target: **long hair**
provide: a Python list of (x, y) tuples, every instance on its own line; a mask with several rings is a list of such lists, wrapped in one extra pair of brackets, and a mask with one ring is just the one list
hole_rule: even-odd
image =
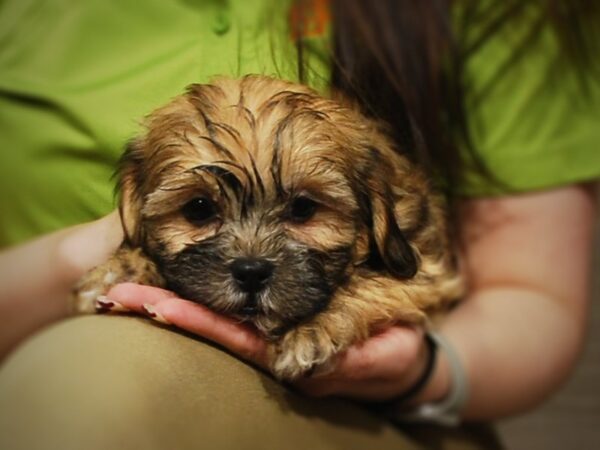
[[(500, 184), (478, 156), (471, 142), (465, 103), (468, 94), (464, 80), (466, 62), (470, 56), (504, 28), (526, 19), (528, 30), (513, 50), (513, 56), (498, 72), (498, 77), (532, 49), (543, 27), (550, 27), (557, 37), (563, 59), (580, 73), (583, 83), (593, 67), (600, 43), (599, 2), (583, 0), (513, 0), (491, 1), (469, 0), (330, 0), (331, 20), (333, 36), (332, 67), (332, 87), (357, 101), (366, 113), (386, 122), (398, 148), (437, 179), (445, 180), (443, 186), (449, 196), (468, 170), (472, 170)], [(296, 0), (296, 8), (306, 8), (316, 0)]]

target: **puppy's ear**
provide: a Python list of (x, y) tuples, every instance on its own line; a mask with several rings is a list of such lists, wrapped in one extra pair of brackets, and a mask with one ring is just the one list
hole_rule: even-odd
[(375, 170), (370, 170), (370, 174), (366, 177), (367, 183), (367, 189), (368, 205), (366, 213), (370, 215), (368, 223), (371, 233), (371, 262), (377, 265), (383, 265), (392, 276), (403, 279), (412, 278), (418, 271), (418, 258), (408, 241), (402, 232), (396, 220), (393, 196), (388, 176), (390, 164), (386, 164), (375, 149)]
[(125, 150), (120, 160), (116, 175), (118, 179), (119, 201), (119, 211), (125, 237), (125, 242), (132, 246), (140, 246), (142, 239), (142, 235), (140, 219), (142, 204), (141, 186), (143, 181), (142, 176), (143, 148), (140, 140), (131, 140), (126, 146)]

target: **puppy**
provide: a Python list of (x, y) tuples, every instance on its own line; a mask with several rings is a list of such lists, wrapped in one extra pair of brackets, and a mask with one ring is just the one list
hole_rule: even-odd
[(211, 84), (190, 86), (186, 93), (149, 115), (144, 133), (128, 145), (119, 167), (120, 209), (126, 240), (111, 260), (88, 273), (76, 286), (73, 297), (74, 310), (81, 313), (93, 312), (96, 297), (106, 293), (114, 284), (128, 281), (168, 288), (181, 296), (254, 325), (270, 343), (271, 368), (276, 376), (290, 380), (333, 361), (334, 356), (367, 337), (377, 329), (397, 322), (422, 323), (427, 313), (461, 296), (463, 286), (452, 262), (441, 201), (432, 193), (424, 174), (398, 153), (379, 125), (342, 101), (324, 98), (307, 87), (262, 76), (248, 76), (238, 80), (220, 78)]

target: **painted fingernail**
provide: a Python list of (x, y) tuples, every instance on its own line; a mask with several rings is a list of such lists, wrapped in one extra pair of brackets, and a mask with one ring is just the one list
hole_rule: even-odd
[(170, 325), (170, 321), (169, 323), (161, 314), (157, 312), (154, 306), (150, 304), (143, 304), (142, 306), (147, 315), (156, 321), (163, 324)]
[(108, 299), (106, 296), (97, 296), (95, 303), (96, 311), (100, 313), (109, 312), (125, 312), (130, 311), (119, 303), (113, 300)]

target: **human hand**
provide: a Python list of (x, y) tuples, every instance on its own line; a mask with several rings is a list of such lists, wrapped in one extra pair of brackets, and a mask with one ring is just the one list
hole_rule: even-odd
[(55, 257), (58, 262), (62, 276), (69, 287), (86, 272), (108, 260), (123, 241), (124, 235), (118, 210), (114, 210), (109, 214), (91, 222), (78, 225), (62, 231), (58, 243)]
[[(372, 337), (363, 343), (355, 345), (339, 356), (332, 367), (325, 373), (316, 373), (294, 381), (293, 385), (305, 394), (318, 397), (329, 396), (339, 396), (365, 400), (387, 400), (402, 394), (412, 387), (422, 374), (428, 359), (428, 350), (424, 342), (422, 329), (408, 326), (394, 326)], [(125, 309), (146, 315), (161, 323), (170, 324), (215, 342), (245, 360), (263, 369), (269, 370), (269, 344), (252, 327), (216, 313), (199, 304), (179, 298), (173, 293), (159, 288), (128, 283), (113, 286), (107, 296), (117, 310)]]

